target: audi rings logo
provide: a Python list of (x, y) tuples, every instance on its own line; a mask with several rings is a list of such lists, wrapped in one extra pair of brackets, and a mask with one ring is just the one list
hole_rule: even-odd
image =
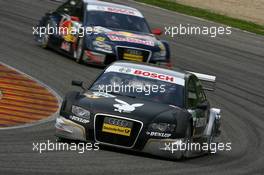
[(123, 127), (128, 127), (129, 123), (127, 121), (123, 120), (122, 120), (111, 118), (108, 119), (109, 124), (110, 124)]

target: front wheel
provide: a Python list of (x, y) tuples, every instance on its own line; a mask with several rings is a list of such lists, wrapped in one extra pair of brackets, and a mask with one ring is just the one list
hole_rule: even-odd
[(185, 133), (185, 137), (183, 141), (183, 144), (185, 145), (181, 145), (185, 147), (185, 149), (182, 153), (182, 159), (183, 159), (187, 158), (191, 156), (191, 150), (190, 150), (188, 145), (192, 143), (192, 127), (191, 122), (188, 122)]
[(79, 38), (77, 45), (77, 47), (78, 48), (74, 49), (74, 58), (77, 63), (82, 63), (83, 61), (82, 56), (83, 58), (83, 38)]
[[(207, 141), (208, 145), (210, 145), (217, 143), (215, 142), (216, 134), (216, 124), (214, 121), (212, 128), (212, 130), (210, 136), (209, 136)], [(210, 154), (214, 152), (214, 150), (210, 149), (208, 149), (208, 153)], [(210, 146), (208, 147), (211, 148)]]
[[(43, 33), (43, 36), (41, 38), (41, 46), (42, 48), (47, 49), (49, 47), (50, 35), (47, 33), (50, 33), (46, 31), (44, 35)], [(46, 27), (47, 30), (49, 28), (47, 27), (51, 25), (49, 25), (50, 23), (48, 20)]]

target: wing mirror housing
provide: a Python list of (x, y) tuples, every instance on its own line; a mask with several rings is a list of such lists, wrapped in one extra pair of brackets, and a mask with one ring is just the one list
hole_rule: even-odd
[(73, 80), (72, 82), (72, 86), (82, 87), (80, 88), (85, 89), (83, 85), (84, 84), (83, 81), (79, 81)]
[(163, 33), (161, 29), (157, 28), (155, 30), (154, 28), (151, 32), (153, 33), (151, 34), (158, 35), (162, 35), (162, 33)]

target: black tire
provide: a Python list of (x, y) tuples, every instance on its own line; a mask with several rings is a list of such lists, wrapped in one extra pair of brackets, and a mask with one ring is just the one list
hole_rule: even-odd
[(83, 44), (84, 44), (83, 40), (84, 42), (83, 38), (79, 38), (78, 40), (77, 47), (74, 51), (74, 58), (76, 62), (81, 64), (82, 62), (83, 64), (83, 58), (82, 60), (83, 56)]
[[(215, 120), (212, 127), (212, 130), (210, 136), (209, 135), (207, 142), (209, 146), (210, 144), (211, 145), (212, 143), (216, 143), (213, 141), (215, 141), (216, 133), (215, 135), (216, 131), (216, 125)], [(211, 151), (210, 146), (209, 147), (208, 152), (208, 154), (212, 154), (212, 149)]]
[[(46, 32), (41, 38), (41, 44), (40, 44), (42, 48), (47, 49), (49, 48), (50, 39), (50, 35)], [(47, 21), (46, 26), (45, 26), (47, 30), (49, 25), (50, 27), (49, 23), (50, 25), (50, 21)]]
[[(187, 145), (188, 144), (192, 143), (192, 123), (190, 122), (188, 122), (186, 128), (185, 135), (183, 143)], [(186, 158), (190, 157), (191, 152), (192, 151), (188, 149), (188, 146), (186, 146), (186, 148), (182, 153), (182, 159), (186, 159)]]

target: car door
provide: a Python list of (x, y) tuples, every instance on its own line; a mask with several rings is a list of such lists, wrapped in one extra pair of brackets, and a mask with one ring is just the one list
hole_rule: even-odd
[(202, 136), (208, 120), (209, 103), (208, 103), (204, 92), (203, 91), (202, 86), (200, 82), (195, 76), (191, 76), (188, 82), (187, 92), (188, 90), (187, 97), (187, 102), (188, 110), (191, 114), (193, 118), (193, 130), (194, 136), (198, 137)]

